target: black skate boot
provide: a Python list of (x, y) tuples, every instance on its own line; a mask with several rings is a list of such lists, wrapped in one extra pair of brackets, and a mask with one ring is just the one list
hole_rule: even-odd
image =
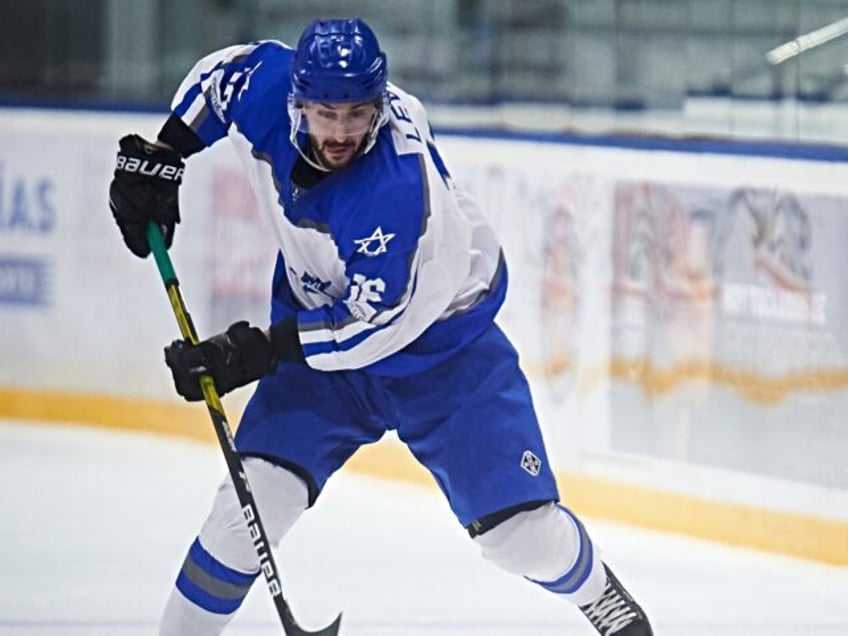
[(602, 596), (594, 602), (579, 607), (583, 613), (602, 636), (654, 636), (651, 627), (643, 610), (624, 588), (605, 563), (604, 565), (608, 580)]

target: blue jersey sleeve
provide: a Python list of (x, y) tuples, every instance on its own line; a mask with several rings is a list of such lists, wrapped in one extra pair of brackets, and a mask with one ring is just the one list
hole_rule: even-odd
[(180, 85), (171, 103), (172, 112), (184, 122), (207, 147), (226, 136), (229, 128), (247, 107), (252, 95), (261, 93), (270, 82), (277, 82), (285, 73), (279, 74), (279, 67), (287, 68), (290, 49), (277, 41), (262, 41), (227, 47), (204, 57), (192, 68)]

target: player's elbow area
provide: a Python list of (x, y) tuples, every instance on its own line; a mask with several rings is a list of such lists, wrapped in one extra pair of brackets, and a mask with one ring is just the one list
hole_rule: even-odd
[(306, 364), (304, 352), (299, 337), (297, 319), (297, 315), (293, 315), (277, 323), (273, 324), (269, 329), (269, 335), (270, 345), (274, 355), (278, 361), (297, 362), (297, 363)]

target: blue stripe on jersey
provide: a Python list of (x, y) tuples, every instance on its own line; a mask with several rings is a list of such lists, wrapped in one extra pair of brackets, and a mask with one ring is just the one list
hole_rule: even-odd
[(198, 539), (194, 540), (176, 582), (177, 589), (191, 602), (210, 612), (218, 614), (230, 614), (238, 609), (258, 574), (246, 574), (230, 568), (215, 559), (203, 548)]
[(220, 62), (211, 71), (201, 74), (199, 79), (187, 92), (184, 98), (177, 107), (173, 109), (177, 115), (183, 116), (195, 100), (202, 95), (205, 103), (204, 109), (193, 120), (186, 123), (208, 147), (225, 136), (227, 131), (227, 125), (219, 119), (217, 115), (213, 115), (210, 109), (208, 93), (203, 93), (202, 85), (212, 74), (224, 67)]
[(426, 145), (432, 159), (440, 175), (445, 183), (451, 178), (451, 176), (440, 154), (434, 143), (428, 142)]
[[(383, 325), (373, 325), (357, 334), (339, 342), (332, 338), (322, 342), (302, 344), (304, 357), (336, 351), (347, 351), (355, 347), (375, 334), (389, 327), (402, 317), (406, 310), (405, 307)], [(357, 322), (356, 318), (350, 316), (349, 320), (333, 323), (326, 322), (302, 324), (298, 327), (304, 331), (308, 331), (325, 329), (335, 331), (349, 324)], [(396, 305), (380, 311), (378, 315), (398, 309)], [(415, 293), (416, 276), (412, 282), (413, 288), (410, 296)]]
[[(393, 320), (383, 325), (372, 325), (370, 329), (365, 329), (359, 333), (341, 342), (331, 339), (315, 343), (308, 343), (303, 345), (304, 356), (307, 357), (323, 353), (328, 353), (336, 351), (347, 351), (352, 349), (378, 332), (390, 326), (393, 322)], [(327, 325), (328, 330), (333, 328)]]
[[(371, 336), (389, 327), (402, 317), (406, 310), (405, 308), (400, 311), (384, 324), (380, 325), (371, 324), (371, 328), (365, 329), (361, 332), (346, 339), (340, 342), (333, 339), (326, 340), (320, 343), (308, 343), (304, 348), (305, 352), (307, 347), (316, 347), (315, 353), (323, 353), (334, 350), (339, 351), (346, 351), (353, 348)], [(313, 323), (301, 326), (304, 331), (317, 330), (323, 329), (335, 331), (348, 325), (358, 322), (357, 319), (352, 316), (348, 319), (334, 324), (328, 323)], [(396, 307), (392, 307), (384, 311), (392, 311)]]
[(350, 350), (371, 336), (376, 331), (382, 327), (374, 327), (371, 329), (367, 329), (341, 342), (331, 339), (325, 340), (321, 342), (302, 344), (304, 356), (307, 358), (319, 354)]
[[(184, 95), (181, 101), (172, 109), (175, 114), (181, 116), (186, 113), (189, 107), (201, 93), (201, 81), (209, 75), (202, 75), (201, 80), (194, 84)], [(192, 122), (186, 122), (191, 126)]]
[(579, 544), (579, 552), (575, 564), (560, 578), (551, 582), (546, 582), (529, 579), (544, 588), (556, 594), (573, 594), (582, 587), (591, 572), (593, 564), (593, 545), (582, 523), (566, 508), (558, 504), (558, 508), (574, 522), (578, 530)]

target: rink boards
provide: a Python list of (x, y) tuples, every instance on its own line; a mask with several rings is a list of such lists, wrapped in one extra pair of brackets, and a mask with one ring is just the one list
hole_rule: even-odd
[[(453, 177), (475, 195), (505, 241), (512, 288), (499, 320), (517, 343), (531, 381), (566, 503), (588, 514), (843, 564), (848, 563), (848, 431), (848, 300), (838, 284), (846, 265), (848, 170), (840, 150), (775, 148), (627, 140), (529, 137), (446, 130), (438, 134)], [(212, 441), (205, 409), (175, 401), (160, 351), (178, 333), (152, 263), (130, 257), (121, 243), (105, 202), (117, 137), (132, 131), (154, 137), (161, 115), (22, 110), (5, 110), (0, 121), (0, 321), (0, 415), (153, 430)], [(225, 144), (190, 161), (182, 194), (182, 218), (172, 255), (200, 334), (212, 334), (241, 317), (264, 323), (274, 247), (266, 230), (250, 208), (250, 192)], [(357, 455), (350, 468), (399, 479), (430, 482), (396, 442), (388, 441)], [(239, 394), (226, 401), (234, 426), (244, 398)]]

